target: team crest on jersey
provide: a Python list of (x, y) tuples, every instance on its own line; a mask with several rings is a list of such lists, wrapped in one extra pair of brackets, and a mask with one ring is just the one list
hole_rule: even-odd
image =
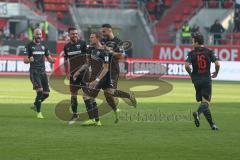
[(81, 45), (77, 44), (79, 45), (76, 45), (77, 48), (80, 49)]
[(35, 50), (35, 47), (32, 47), (32, 50)]
[(97, 51), (97, 55), (99, 56), (100, 55), (100, 51)]
[(45, 50), (45, 47), (43, 46), (41, 46), (42, 50)]

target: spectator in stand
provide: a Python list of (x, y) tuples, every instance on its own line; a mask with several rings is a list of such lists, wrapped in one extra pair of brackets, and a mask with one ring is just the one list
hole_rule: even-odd
[(4, 35), (2, 30), (0, 30), (0, 40), (1, 42), (4, 38)]
[(42, 21), (39, 26), (41, 28), (43, 35), (43, 39), (48, 40), (49, 26), (48, 21), (46, 20), (44, 21)]
[(235, 10), (234, 19), (234, 27), (233, 31), (236, 32), (240, 32), (240, 10), (238, 9)]
[(146, 6), (148, 2), (148, 0), (137, 0), (137, 4), (139, 7)]
[(165, 4), (163, 0), (158, 0), (155, 7), (155, 16), (157, 20), (161, 20), (160, 19), (162, 16), (164, 12), (165, 8)]
[(18, 38), (20, 41), (27, 42), (28, 41), (28, 37), (27, 37), (26, 33), (20, 33)]
[(10, 34), (9, 39), (10, 40), (14, 40), (15, 39), (15, 35), (14, 34)]
[(155, 14), (156, 3), (155, 0), (150, 0), (147, 4), (147, 9), (150, 15), (151, 14)]
[(199, 26), (195, 24), (194, 24), (192, 28), (191, 29), (191, 33), (195, 33), (199, 32)]
[(10, 38), (10, 33), (9, 26), (8, 25), (4, 27), (3, 33), (5, 37), (6, 40), (9, 40)]
[(235, 0), (235, 7), (236, 9), (240, 9), (240, 0)]
[(203, 0), (203, 3), (205, 7), (208, 7), (209, 0)]
[(225, 31), (225, 30), (221, 24), (220, 24), (219, 20), (215, 20), (215, 23), (211, 26), (210, 30), (210, 34), (211, 33), (213, 34), (214, 44), (215, 45), (219, 45), (220, 43), (221, 37), (222, 39), (222, 33), (226, 32)]
[(28, 28), (27, 29), (28, 37), (29, 41), (32, 41), (33, 39), (33, 28), (34, 30), (33, 24), (29, 24)]
[(45, 12), (45, 9), (44, 0), (36, 0), (35, 3), (36, 3), (36, 7), (42, 11), (43, 12)]
[(190, 44), (191, 36), (191, 30), (190, 26), (187, 21), (185, 21), (183, 26), (182, 29), (182, 35), (181, 33), (182, 40), (182, 44)]

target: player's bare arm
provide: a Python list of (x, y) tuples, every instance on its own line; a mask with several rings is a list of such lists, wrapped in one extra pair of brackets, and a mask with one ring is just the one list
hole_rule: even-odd
[(70, 75), (69, 66), (69, 60), (64, 58), (64, 68), (67, 78), (70, 79)]
[(23, 62), (24, 60), (25, 65), (26, 64), (34, 62), (34, 58), (32, 56), (30, 57), (24, 57)]
[(49, 55), (49, 56), (46, 57), (49, 63), (55, 63), (55, 59)]
[(87, 56), (86, 59), (86, 63), (79, 68), (74, 74), (73, 76), (73, 80), (75, 81), (82, 71), (83, 71), (89, 68), (90, 66), (89, 60), (89, 56)]
[(104, 63), (103, 66), (103, 68), (101, 72), (97, 78), (89, 84), (90, 89), (91, 88), (95, 88), (99, 81), (106, 75), (109, 70), (108, 67), (109, 69), (109, 64), (108, 63)]
[(185, 62), (185, 69), (188, 73), (191, 77), (191, 75), (192, 71), (190, 65), (192, 64), (188, 62)]
[(110, 49), (112, 48), (107, 47), (106, 48), (110, 53), (111, 54), (116, 58), (120, 60), (120, 59), (124, 59), (127, 57), (122, 53), (113, 51), (113, 50)]
[(215, 72), (213, 72), (211, 77), (214, 78), (216, 78), (219, 72), (220, 68), (220, 63), (221, 62), (217, 61), (215, 63)]

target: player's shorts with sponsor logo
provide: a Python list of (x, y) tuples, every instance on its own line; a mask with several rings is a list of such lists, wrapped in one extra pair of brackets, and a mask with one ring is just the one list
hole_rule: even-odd
[(40, 68), (38, 69), (30, 69), (30, 79), (33, 85), (33, 89), (35, 90), (41, 88), (43, 88), (43, 92), (50, 92), (49, 86), (48, 79), (45, 69)]

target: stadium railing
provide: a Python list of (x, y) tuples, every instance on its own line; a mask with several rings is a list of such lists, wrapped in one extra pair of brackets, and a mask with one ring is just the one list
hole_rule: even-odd
[(100, 4), (98, 1), (92, 0), (93, 1), (85, 0), (77, 0), (75, 4), (77, 8), (78, 7), (93, 8), (101, 8), (118, 9), (137, 9), (137, 4), (136, 0), (103, 0)]
[(214, 8), (212, 9), (217, 8), (223, 8), (227, 9), (230, 8), (234, 8), (235, 4), (235, 2), (231, 0), (221, 1), (213, 0), (211, 1), (204, 1), (204, 6), (207, 8)]

